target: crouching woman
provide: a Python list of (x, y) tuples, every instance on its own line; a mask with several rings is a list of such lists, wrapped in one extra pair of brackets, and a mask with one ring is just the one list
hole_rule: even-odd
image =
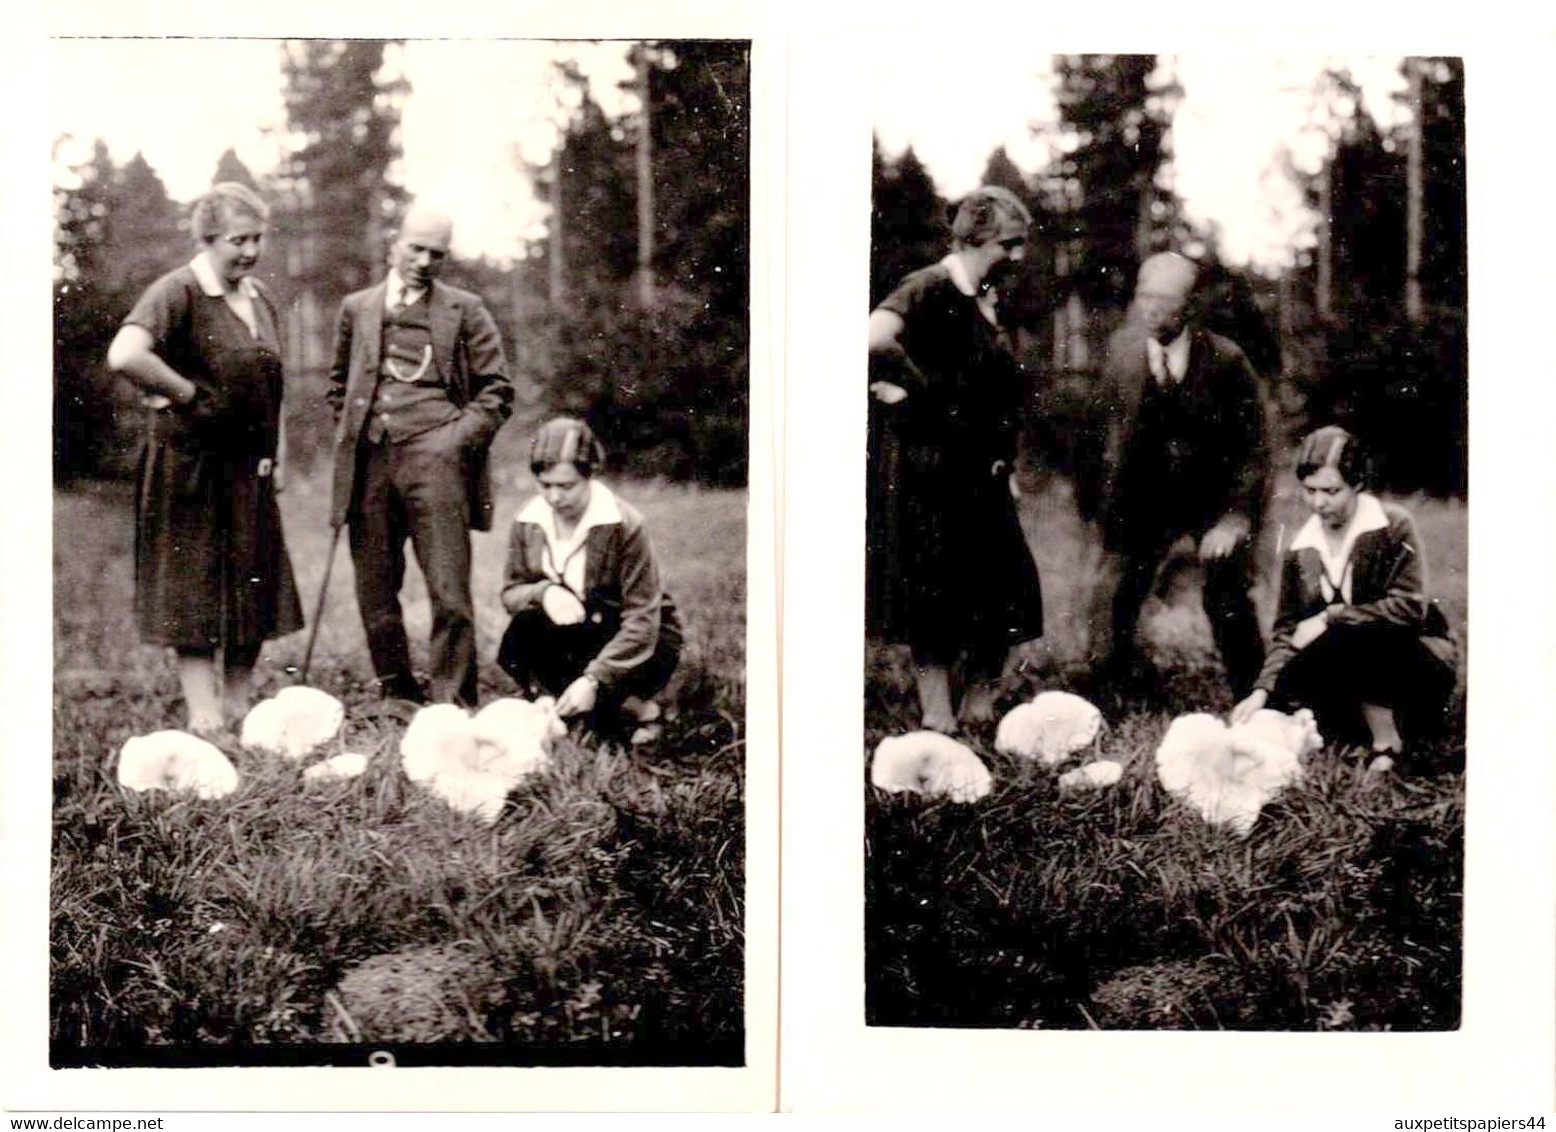
[(1272, 701), (1281, 708), (1311, 707), (1326, 738), (1366, 733), (1374, 753), (1373, 770), (1390, 768), (1410, 739), (1440, 727), (1455, 684), (1456, 647), (1442, 614), (1426, 594), (1426, 565), (1418, 531), (1408, 511), (1367, 493), (1367, 458), (1355, 436), (1333, 425), (1313, 431), (1298, 447), (1296, 474), (1312, 514), (1283, 557), (1279, 603), (1272, 643), (1253, 692), (1232, 710), (1234, 725)]
[(609, 732), (625, 722), (634, 745), (652, 744), (660, 735), (662, 709), (655, 699), (677, 668), (683, 633), (673, 601), (663, 589), (641, 514), (594, 477), (604, 462), (604, 450), (585, 422), (561, 417), (543, 424), (531, 444), (530, 465), (541, 492), (520, 509), (511, 528), (509, 556), (500, 600), (512, 617), (499, 648), (498, 663), (528, 696), (554, 695), (563, 718), (592, 712), (600, 730)]

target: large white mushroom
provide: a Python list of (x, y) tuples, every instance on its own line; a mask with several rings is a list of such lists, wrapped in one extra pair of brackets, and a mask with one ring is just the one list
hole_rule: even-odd
[(121, 748), (118, 759), (117, 777), (120, 784), (137, 792), (158, 789), (194, 792), (201, 799), (216, 799), (232, 793), (237, 787), (239, 779), (237, 771), (222, 751), (206, 740), (179, 730), (164, 730), (128, 739)]
[(469, 770), (456, 774), (441, 774), (431, 784), (432, 791), (454, 809), (471, 816), (488, 825), (496, 822), (515, 783), (508, 776), (476, 770)]
[(417, 783), (430, 783), (439, 773), (451, 768), (470, 766), (477, 761), (476, 744), (470, 715), (454, 704), (437, 704), (420, 709), (412, 719), (400, 743), (403, 768), (408, 778)]
[(494, 701), (478, 712), (473, 721), (474, 738), (486, 749), (483, 753), (487, 770), (510, 776), (516, 781), (526, 774), (547, 769), (552, 741), (566, 733), (566, 728), (557, 714), (552, 697), (542, 697), (533, 702), (511, 697)]
[(873, 785), (890, 792), (908, 791), (931, 796), (945, 796), (954, 802), (969, 803), (987, 796), (992, 788), (992, 776), (982, 762), (969, 748), (949, 737), (934, 731), (916, 731), (882, 740), (872, 758), (871, 778)]
[(320, 690), (303, 686), (294, 686), (283, 689), (273, 696), (255, 705), (247, 714), (241, 727), (240, 740), (246, 748), (268, 751), (298, 762), (340, 732), (345, 716), (344, 706), (338, 699)]
[(1094, 742), (1100, 730), (1102, 719), (1100, 710), (1082, 697), (1063, 691), (1043, 691), (1030, 702), (1017, 706), (1002, 718), (996, 731), (995, 748), (998, 752), (1038, 760), (1051, 767), (1059, 765)]
[(566, 731), (548, 698), (532, 702), (511, 698), (494, 702), (473, 718), (455, 705), (442, 704), (424, 708), (416, 714), (401, 741), (402, 766), (410, 779), (422, 784), (454, 808), (489, 823), (497, 819), (508, 793), (527, 775), (547, 770), (552, 739)]
[(1323, 745), (1310, 711), (1304, 709), (1291, 716), (1266, 709), (1244, 724), (1230, 728), (1217, 717), (1198, 712), (1173, 720), (1156, 753), (1158, 777), (1164, 789), (1200, 813), (1208, 823), (1227, 825), (1245, 837), (1251, 830), (1265, 804), (1283, 788), (1302, 780), (1302, 757)]

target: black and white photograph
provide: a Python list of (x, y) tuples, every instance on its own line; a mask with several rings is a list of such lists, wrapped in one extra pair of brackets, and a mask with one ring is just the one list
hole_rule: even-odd
[(46, 48), (55, 72), (95, 79), (61, 86), (48, 104), (53, 188), (53, 798), (49, 888), (48, 1051), (50, 1067), (373, 1066), (747, 1067), (748, 496), (751, 425), (751, 42), (743, 40), (56, 38)]
[[(1348, 1031), (1455, 1030), (1461, 1013), (1468, 550), (1465, 63), (1456, 57), (1159, 55), (1056, 55), (977, 82), (998, 89), (997, 109), (969, 118), (925, 90), (913, 65), (877, 74), (871, 195), (866, 578), (866, 1023), (894, 1027)], [(941, 58), (934, 69), (944, 81), (975, 79)]]

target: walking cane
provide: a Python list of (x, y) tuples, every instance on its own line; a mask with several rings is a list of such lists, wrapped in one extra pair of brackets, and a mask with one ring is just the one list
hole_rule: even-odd
[(304, 656), (299, 676), (299, 683), (306, 686), (311, 665), (311, 661), (319, 629), (339, 539), (343, 524), (335, 523), (332, 529), (325, 571), (313, 612)]

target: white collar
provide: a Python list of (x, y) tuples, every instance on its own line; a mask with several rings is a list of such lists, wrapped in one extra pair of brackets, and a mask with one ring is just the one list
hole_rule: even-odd
[(951, 252), (941, 262), (946, 268), (953, 284), (965, 296), (975, 298), (980, 312), (988, 323), (996, 328), (1000, 326), (997, 307), (998, 293), (994, 287), (980, 287), (972, 281), (965, 265), (957, 254)]
[(398, 297), (406, 306), (413, 302), (423, 294), (430, 292), (430, 286), (413, 290), (398, 272), (397, 268), (390, 268), (386, 280), (386, 306)]
[[(598, 480), (592, 480), (589, 501), (568, 543), (577, 542), (587, 530), (596, 527), (622, 523), (622, 515), (615, 496), (605, 484)], [(541, 494), (536, 494), (516, 514), (517, 521), (539, 525), (551, 541), (563, 541), (557, 537), (554, 511)]]
[(1356, 540), (1361, 534), (1389, 527), (1389, 520), (1380, 501), (1370, 493), (1359, 492), (1356, 507), (1338, 550), (1333, 555), (1322, 530), (1322, 523), (1316, 514), (1310, 517), (1293, 540), (1290, 550), (1311, 549), (1316, 551), (1331, 579), (1342, 576)]
[(1155, 353), (1159, 351), (1165, 360), (1170, 374), (1174, 382), (1181, 381), (1187, 372), (1190, 341), (1189, 329), (1185, 327), (1172, 341), (1164, 345), (1159, 342), (1153, 337), (1147, 336), (1147, 344), (1148, 352)]
[(960, 257), (953, 252), (944, 257), (941, 262), (946, 268), (953, 283), (961, 293), (969, 297), (974, 297), (978, 295), (979, 289), (972, 279)]
[[(207, 297), (216, 298), (225, 297), (226, 290), (208, 254), (202, 251), (190, 261), (189, 266), (203, 292)], [(238, 287), (246, 297), (253, 298), (257, 292), (257, 287), (251, 278), (245, 276), (238, 282)]]

